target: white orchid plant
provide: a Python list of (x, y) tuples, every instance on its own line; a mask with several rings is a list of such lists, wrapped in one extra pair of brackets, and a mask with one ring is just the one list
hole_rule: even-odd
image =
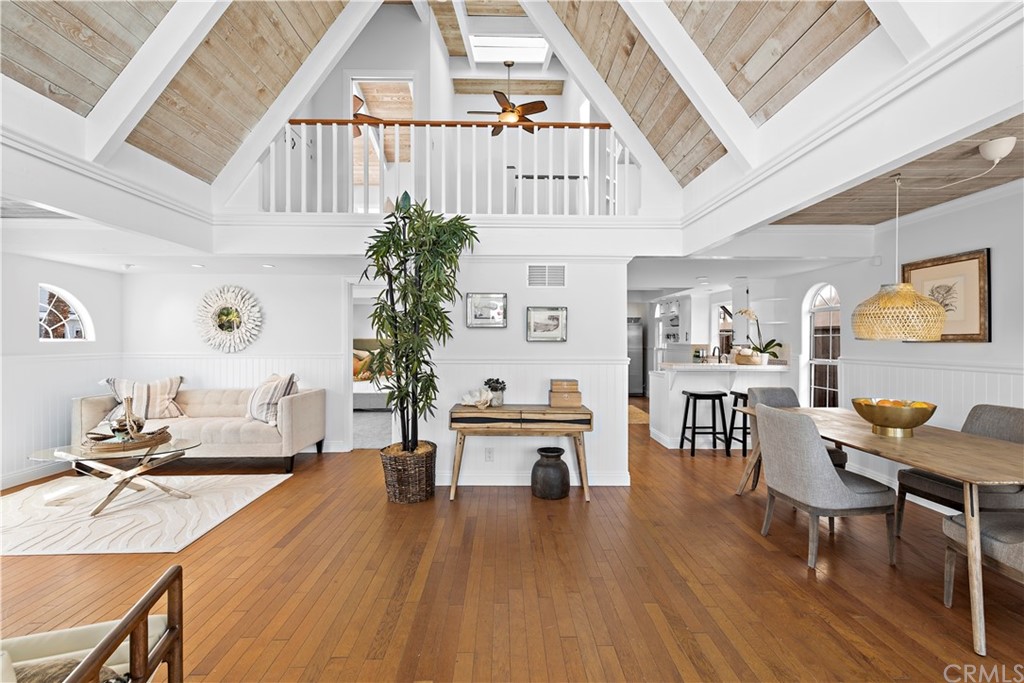
[(752, 309), (746, 308), (737, 310), (737, 315), (742, 316), (755, 323), (757, 334), (757, 342), (755, 343), (747, 333), (747, 341), (750, 342), (752, 350), (769, 356), (777, 359), (778, 355), (775, 349), (781, 349), (783, 345), (775, 339), (769, 339), (766, 343), (763, 339), (759, 323), (758, 317)]

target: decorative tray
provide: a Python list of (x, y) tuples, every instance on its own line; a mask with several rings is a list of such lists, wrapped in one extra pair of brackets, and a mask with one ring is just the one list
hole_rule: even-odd
[(92, 432), (88, 433), (82, 444), (83, 448), (89, 451), (99, 453), (126, 452), (155, 447), (171, 441), (172, 437), (166, 426), (152, 432), (139, 434), (136, 438), (121, 438), (117, 435)]

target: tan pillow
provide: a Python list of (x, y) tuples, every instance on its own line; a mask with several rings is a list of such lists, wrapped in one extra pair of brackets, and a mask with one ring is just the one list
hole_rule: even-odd
[(183, 417), (184, 413), (174, 400), (183, 380), (182, 376), (176, 376), (145, 383), (125, 379), (109, 378), (105, 380), (118, 404), (104, 419), (108, 420), (118, 419), (124, 416), (123, 399), (128, 396), (133, 397), (133, 413), (146, 419), (155, 418), (170, 418)]
[(278, 409), (279, 402), (283, 397), (298, 392), (294, 373), (284, 376), (272, 375), (253, 391), (248, 402), (248, 417), (275, 427), (277, 423)]

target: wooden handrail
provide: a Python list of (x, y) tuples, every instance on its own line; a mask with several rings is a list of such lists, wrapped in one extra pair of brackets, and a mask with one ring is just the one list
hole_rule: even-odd
[[(162, 662), (166, 662), (168, 666), (167, 676), (169, 683), (181, 683), (183, 679), (183, 577), (181, 565), (174, 565), (168, 569), (156, 583), (131, 609), (114, 628), (65, 679), (65, 683), (94, 683), (98, 681), (100, 668), (126, 638), (130, 638), (130, 673), (132, 681), (148, 681)], [(148, 619), (151, 611), (165, 594), (167, 595), (167, 628), (151, 652), (148, 645)]]
[(607, 123), (555, 122), (520, 122), (512, 123), (475, 121), (437, 120), (376, 120), (372, 121), (349, 119), (290, 119), (288, 123), (292, 125), (313, 125), (317, 124), (328, 125), (346, 125), (351, 124), (357, 126), (366, 125), (374, 127), (384, 126), (389, 127), (397, 125), (401, 127), (423, 127), (427, 126), (438, 127), (454, 127), (458, 126), (470, 128), (482, 127), (489, 128), (494, 126), (572, 129), (611, 129), (611, 125)]

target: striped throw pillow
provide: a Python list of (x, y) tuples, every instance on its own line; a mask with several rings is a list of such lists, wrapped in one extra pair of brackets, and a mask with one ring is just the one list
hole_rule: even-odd
[(107, 415), (106, 420), (118, 419), (124, 416), (123, 398), (130, 396), (133, 400), (133, 413), (146, 419), (155, 418), (172, 418), (181, 417), (185, 414), (174, 400), (183, 380), (182, 376), (174, 376), (148, 383), (143, 383), (125, 379), (109, 378), (105, 380), (110, 388), (117, 403), (114, 409)]
[(277, 426), (278, 404), (283, 397), (298, 392), (294, 373), (285, 376), (272, 375), (253, 391), (248, 402), (248, 417), (254, 420), (266, 423), (272, 426)]

